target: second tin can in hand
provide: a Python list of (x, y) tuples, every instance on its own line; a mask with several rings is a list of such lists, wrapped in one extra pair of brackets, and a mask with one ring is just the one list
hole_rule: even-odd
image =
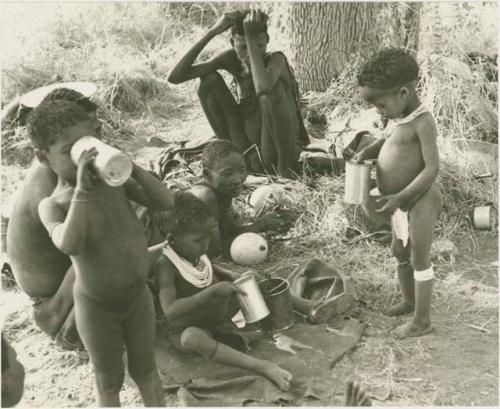
[(133, 164), (130, 158), (125, 154), (119, 150), (111, 146), (92, 136), (84, 136), (75, 142), (71, 150), (71, 157), (74, 163), (77, 165), (81, 155), (84, 151), (95, 147), (98, 153), (94, 160), (94, 168), (99, 177), (106, 183), (111, 186), (120, 186), (126, 182), (130, 176), (133, 170)]
[(368, 198), (370, 173), (372, 166), (369, 162), (358, 163), (351, 161), (346, 162), (345, 187), (344, 202), (351, 204), (363, 204), (367, 202)]
[(238, 299), (246, 322), (250, 324), (259, 321), (268, 316), (270, 312), (265, 302), (254, 275), (250, 273), (245, 273), (244, 275), (233, 282), (235, 286), (244, 291), (247, 295), (237, 294)]

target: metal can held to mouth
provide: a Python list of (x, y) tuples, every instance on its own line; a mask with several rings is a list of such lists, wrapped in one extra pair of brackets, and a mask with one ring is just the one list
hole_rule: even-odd
[(261, 320), (270, 314), (269, 310), (253, 274), (249, 273), (245, 273), (244, 275), (233, 282), (234, 285), (244, 291), (246, 295), (237, 294), (238, 300), (246, 322), (250, 324)]
[(128, 179), (132, 173), (133, 169), (133, 164), (130, 158), (125, 154), (119, 150), (111, 146), (92, 136), (84, 136), (74, 143), (71, 150), (71, 157), (74, 163), (77, 165), (81, 155), (84, 151), (95, 147), (98, 153), (94, 161), (94, 167), (99, 177), (106, 183), (111, 186), (115, 187), (123, 185)]

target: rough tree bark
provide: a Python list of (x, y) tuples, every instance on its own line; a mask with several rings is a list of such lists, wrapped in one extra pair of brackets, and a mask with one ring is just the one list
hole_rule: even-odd
[(302, 90), (325, 91), (330, 83), (346, 66), (354, 56), (370, 54), (377, 48), (376, 23), (376, 17), (381, 5), (376, 3), (289, 3), (287, 17), (287, 32), (291, 45), (291, 60)]

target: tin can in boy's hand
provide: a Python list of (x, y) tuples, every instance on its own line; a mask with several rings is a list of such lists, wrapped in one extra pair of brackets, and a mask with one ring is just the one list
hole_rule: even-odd
[(114, 187), (123, 185), (129, 178), (133, 170), (133, 164), (130, 158), (125, 154), (119, 150), (111, 146), (92, 136), (84, 136), (75, 142), (71, 150), (71, 157), (74, 163), (77, 164), (83, 152), (95, 147), (98, 153), (94, 161), (94, 168), (97, 175), (107, 184)]

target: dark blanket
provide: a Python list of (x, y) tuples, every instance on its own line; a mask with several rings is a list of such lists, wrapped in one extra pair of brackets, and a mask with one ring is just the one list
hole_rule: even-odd
[(243, 406), (248, 404), (263, 406), (284, 404), (288, 405), (315, 404), (328, 405), (332, 387), (332, 368), (340, 358), (355, 347), (364, 331), (365, 325), (353, 318), (347, 320), (340, 318), (328, 324), (310, 325), (297, 323), (283, 334), (315, 349), (301, 349), (295, 348), (296, 354), (277, 349), (272, 340), (267, 338), (254, 343), (250, 354), (255, 357), (272, 361), (291, 372), (293, 376), (290, 390), (286, 392), (281, 391), (268, 379), (249, 371), (221, 365), (203, 358), (178, 351), (165, 339), (159, 336), (156, 349), (156, 357), (165, 391), (169, 393), (176, 393), (182, 406)]

